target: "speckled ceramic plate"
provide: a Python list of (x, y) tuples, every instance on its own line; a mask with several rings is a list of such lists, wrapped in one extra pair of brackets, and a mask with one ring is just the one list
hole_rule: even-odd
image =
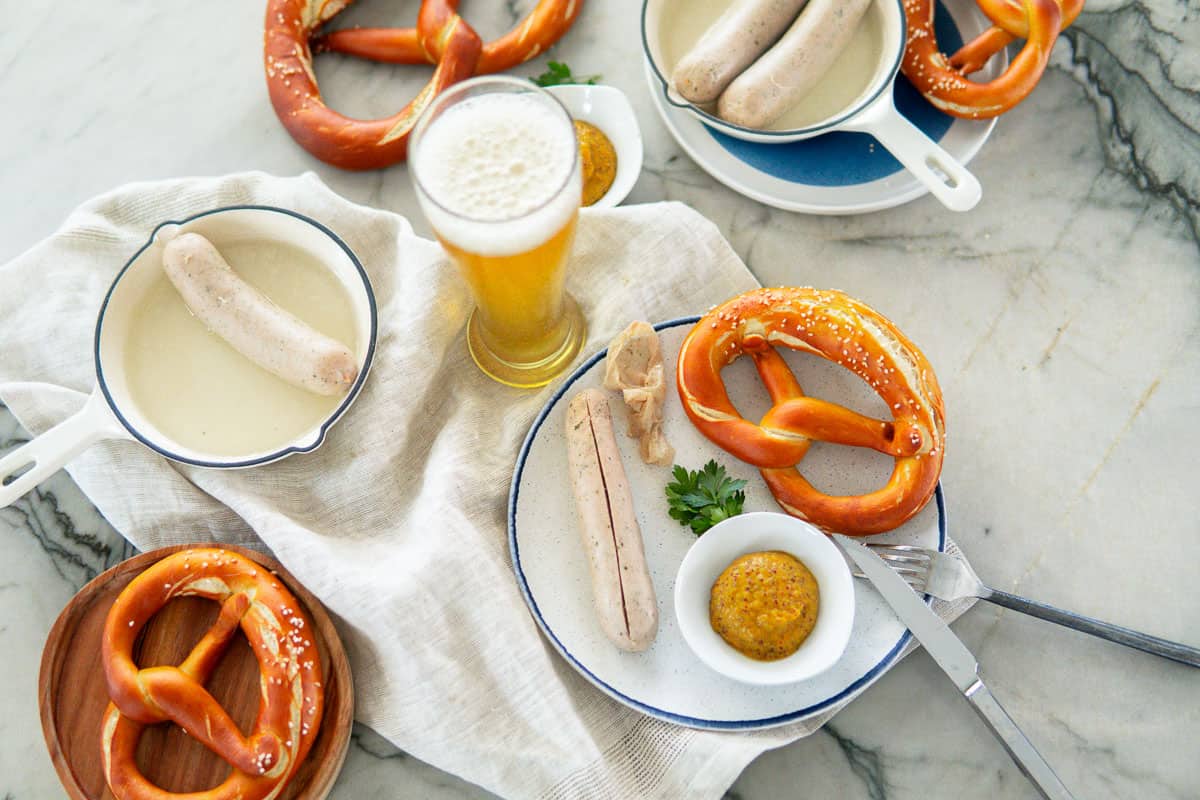
[[(563, 413), (568, 402), (580, 389), (602, 385), (604, 352), (600, 352), (571, 375), (538, 416), (521, 450), (509, 498), (509, 537), (516, 577), (535, 620), (556, 650), (590, 682), (616, 700), (657, 718), (695, 728), (750, 730), (782, 725), (817, 714), (859, 694), (894, 664), (910, 635), (870, 584), (857, 580), (855, 623), (849, 647), (834, 667), (809, 681), (781, 686), (752, 686), (733, 681), (708, 668), (690, 651), (677, 626), (673, 604), (673, 585), (679, 564), (696, 537), (668, 516), (663, 490), (670, 477), (670, 469), (642, 464), (634, 440), (620, 435), (619, 444), (632, 489), (659, 608), (659, 632), (653, 645), (642, 654), (620, 652), (604, 637), (594, 616), (587, 561), (579, 538), (567, 468)], [(893, 461), (873, 451), (817, 444), (811, 449), (803, 464), (805, 476), (825, 492), (858, 495), (885, 484)], [(683, 413), (671, 381), (664, 421), (666, 433), (677, 451), (676, 462), (695, 470), (714, 457), (734, 476), (748, 479), (746, 510), (779, 510), (757, 472), (703, 438)], [(889, 417), (883, 403), (857, 376), (816, 356), (784, 352), (806, 392), (880, 418)], [(946, 525), (944, 500), (940, 488), (934, 501), (902, 528), (873, 540), (944, 548)], [(749, 359), (739, 359), (723, 372), (731, 398), (747, 418), (759, 419), (770, 404)], [(676, 354), (696, 317), (658, 324), (668, 375), (674, 375)], [(624, 408), (613, 393), (614, 413), (623, 432)]]
[[(876, 211), (904, 204), (926, 194), (928, 190), (869, 134), (839, 131), (792, 143), (756, 143), (733, 138), (703, 125), (696, 115), (667, 102), (664, 83), (646, 57), (645, 70), (653, 103), (664, 123), (684, 151), (710, 175), (738, 193), (779, 209), (816, 214), (852, 214)], [(979, 151), (995, 126), (996, 120), (973, 121), (953, 118), (933, 108), (901, 75), (896, 78), (894, 97), (897, 110), (964, 165), (968, 163)], [(973, 0), (941, 0), (936, 7), (935, 27), (943, 52), (951, 53), (992, 25)], [(1008, 67), (1007, 53), (1001, 52), (971, 79), (984, 82), (994, 79)]]

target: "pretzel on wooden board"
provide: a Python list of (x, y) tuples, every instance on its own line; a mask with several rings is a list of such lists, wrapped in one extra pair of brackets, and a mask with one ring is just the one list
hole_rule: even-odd
[[(217, 548), (196, 548), (172, 554), (142, 572), (119, 594), (106, 619), (102, 642), (102, 656), (110, 699), (102, 724), (102, 750), (105, 779), (118, 800), (264, 800), (278, 795), (306, 756), (319, 732), (323, 708), (322, 672), (311, 619), (293, 595), (266, 568), (241, 555)], [(170, 720), (233, 766), (228, 779), (210, 790), (180, 795), (163, 790), (148, 781), (135, 764), (138, 741), (144, 726)], [(133, 647), (142, 628), (172, 597), (200, 596), (221, 603), (220, 616), (181, 665), (139, 669), (133, 659)], [(260, 667), (260, 705), (251, 733), (243, 736), (233, 719), (203, 687), (240, 626)]]
[[(919, 512), (935, 492), (944, 455), (944, 414), (941, 392), (930, 364), (914, 344), (885, 317), (841, 292), (808, 288), (773, 288), (748, 291), (713, 309), (696, 323), (681, 346), (677, 368), (677, 386), (683, 409), (701, 433), (723, 449), (758, 468), (783, 510), (827, 530), (853, 535), (867, 535), (894, 529)], [(896, 463), (887, 485), (873, 493), (855, 496), (830, 496), (816, 490), (796, 469), (814, 440), (871, 448), (894, 457)], [(869, 384), (893, 412), (892, 421), (875, 420), (838, 405), (806, 396), (775, 346), (811, 353), (849, 369)], [(743, 354), (750, 354), (774, 404), (758, 424), (744, 419), (730, 401), (721, 377), (722, 369)]]
[[(1079, 13), (1084, 0), (980, 0), (980, 7), (996, 25), (948, 59), (939, 49), (934, 28), (934, 0), (903, 0), (908, 38), (900, 69), (918, 91), (939, 110), (960, 118), (979, 119), (995, 117), (1011, 109), (1032, 92), (1044, 71), (1057, 36)], [(986, 60), (1016, 38), (1026, 38), (1025, 44), (1004, 73), (990, 82), (980, 83), (968, 80), (965, 76), (981, 68)]]
[(534, 57), (554, 43), (573, 24), (583, 0), (541, 0), (525, 20), (504, 36), (484, 46), (479, 36), (457, 12), (458, 0), (422, 0), (415, 29), (365, 29), (336, 32), (315, 42), (317, 52), (336, 49), (372, 58), (401, 63), (429, 63), (437, 66), (431, 80), (405, 108), (391, 117), (378, 120), (356, 120), (327, 108), (321, 96), (312, 66), (313, 35), (353, 0), (268, 0), (266, 16), (264, 56), (269, 92), (276, 114), (294, 139), (316, 158), (346, 169), (375, 169), (398, 162), (406, 158), (408, 138), (422, 112), (443, 89), (470, 76), (503, 70)]

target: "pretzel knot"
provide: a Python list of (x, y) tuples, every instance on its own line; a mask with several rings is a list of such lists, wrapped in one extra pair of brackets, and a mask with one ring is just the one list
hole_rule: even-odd
[[(895, 529), (921, 510), (935, 491), (943, 461), (944, 417), (941, 393), (932, 369), (923, 354), (885, 317), (841, 292), (799, 288), (777, 288), (749, 291), (711, 310), (695, 324), (680, 349), (677, 371), (678, 392), (685, 412), (702, 434), (726, 451), (759, 468), (773, 495), (786, 512), (825, 529), (851, 535), (866, 535)], [(830, 496), (817, 491), (796, 469), (814, 440), (874, 449), (895, 458), (894, 471), (885, 487), (862, 496)], [(892, 421), (878, 421), (824, 400), (807, 397), (775, 346), (810, 353), (846, 367), (868, 383), (893, 412)], [(757, 425), (743, 418), (729, 400), (720, 371), (744, 353), (750, 355), (774, 405)]]
[[(175, 796), (199, 800), (263, 800), (277, 795), (304, 759), (317, 736), (323, 708), (322, 674), (311, 620), (290, 592), (264, 567), (236, 553), (218, 549), (191, 549), (168, 556), (141, 573), (121, 592), (106, 618), (102, 651), (110, 702), (102, 722), (102, 749), (105, 777), (114, 795), (121, 800), (167, 800)], [(172, 721), (234, 767), (226, 781), (211, 790), (182, 796), (167, 792), (149, 782), (138, 770), (134, 756), (144, 725)], [(133, 659), (133, 647), (142, 628), (172, 597), (201, 596), (222, 604), (218, 619), (180, 666), (161, 666), (139, 669)], [(239, 626), (257, 657), (260, 669), (260, 706), (252, 731), (246, 736), (204, 687)]]
[[(1082, 9), (1085, 0), (978, 0), (978, 5), (995, 25), (948, 58), (939, 50), (934, 29), (934, 0), (904, 0), (907, 31), (907, 42), (901, 68), (905, 76), (930, 103), (947, 114), (963, 118), (991, 118), (1008, 111), (1032, 92), (1047, 66), (1051, 50), (1060, 32), (1073, 22)], [(1026, 39), (1026, 43), (1002, 75), (986, 84), (967, 80), (965, 76), (981, 69), (990, 58), (1018, 38)]]
[[(316, 33), (354, 0), (268, 0), (265, 23), (264, 58), (269, 92), (276, 114), (293, 138), (315, 157), (346, 170), (381, 168), (405, 159), (409, 135), (424, 109), (447, 87), (470, 76), (505, 70), (531, 59), (551, 46), (570, 28), (584, 0), (543, 0), (508, 34), (486, 45), (457, 12), (458, 0), (422, 0), (415, 29), (359, 29), (335, 32), (313, 40)], [(407, 106), (389, 118), (361, 121), (343, 116), (324, 105), (313, 70), (311, 42), (319, 51), (336, 51), (392, 63), (433, 64), (436, 68), (430, 81)]]

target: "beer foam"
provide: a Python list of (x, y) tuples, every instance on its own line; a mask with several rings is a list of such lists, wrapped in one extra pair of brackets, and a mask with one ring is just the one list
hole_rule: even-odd
[(507, 93), (473, 96), (441, 112), (422, 133), (411, 163), (422, 191), (417, 193), (429, 222), (442, 238), (465, 250), (488, 256), (511, 255), (533, 249), (559, 232), (579, 207), (582, 188), (577, 161), (577, 144), (569, 121), (555, 108), (535, 96)]

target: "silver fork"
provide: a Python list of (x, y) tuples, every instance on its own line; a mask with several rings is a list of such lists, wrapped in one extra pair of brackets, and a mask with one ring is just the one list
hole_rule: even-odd
[[(907, 545), (868, 544), (871, 548), (911, 585), (915, 591), (948, 601), (969, 597), (974, 597), (1115, 642), (1195, 667), (1200, 667), (1200, 649), (1167, 640), (1064, 610), (986, 586), (966, 561), (956, 556), (925, 548)], [(861, 572), (853, 571), (855, 577), (864, 577)]]

